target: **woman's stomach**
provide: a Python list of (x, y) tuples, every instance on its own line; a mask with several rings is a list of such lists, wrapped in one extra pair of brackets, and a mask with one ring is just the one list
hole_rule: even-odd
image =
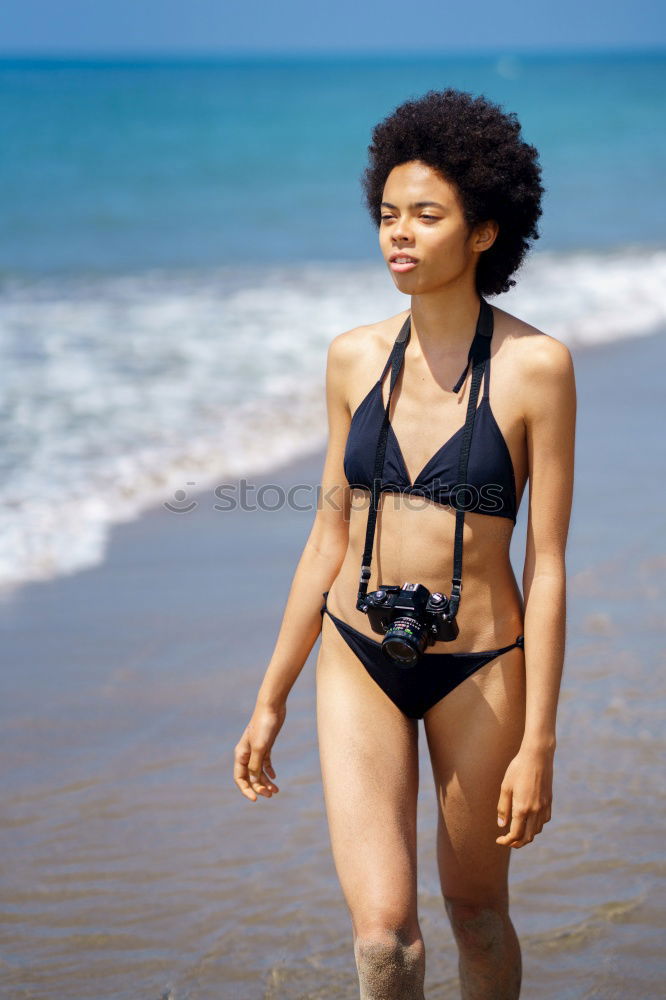
[[(523, 628), (523, 600), (511, 565), (509, 553), (514, 523), (511, 519), (467, 512), (465, 516), (463, 539), (462, 590), (457, 619), (459, 633), (455, 640), (437, 642), (428, 648), (429, 652), (471, 651), (496, 648), (513, 641)], [(395, 493), (383, 493), (377, 517), (368, 592), (390, 585), (421, 584), (431, 592), (451, 593), (456, 516), (454, 510), (419, 497)], [(354, 489), (351, 494), (348, 548), (339, 572), (329, 591), (327, 602), (331, 612), (366, 635), (380, 641), (382, 636), (372, 630), (368, 616), (356, 608), (361, 563), (365, 544), (369, 499), (367, 490)]]

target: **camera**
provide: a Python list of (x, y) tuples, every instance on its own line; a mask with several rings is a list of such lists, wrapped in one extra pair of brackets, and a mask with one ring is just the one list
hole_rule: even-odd
[(405, 583), (402, 587), (380, 585), (378, 589), (365, 595), (362, 610), (367, 613), (373, 631), (384, 636), (381, 647), (387, 656), (399, 667), (410, 667), (415, 665), (426, 647), (437, 641), (453, 641), (458, 635), (459, 631), (455, 616), (451, 612), (449, 600), (446, 595), (439, 592), (432, 593), (422, 584)]

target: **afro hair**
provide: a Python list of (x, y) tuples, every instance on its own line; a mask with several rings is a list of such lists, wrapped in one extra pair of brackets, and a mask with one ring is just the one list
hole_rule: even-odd
[(517, 283), (510, 276), (518, 270), (529, 248), (529, 239), (539, 239), (537, 221), (542, 214), (541, 201), (543, 190), (537, 149), (522, 140), (516, 113), (508, 113), (484, 97), (449, 88), (443, 91), (430, 90), (420, 98), (406, 101), (373, 128), (368, 163), (361, 180), (366, 205), (377, 228), (381, 225), (381, 203), (384, 186), (391, 170), (401, 163), (417, 160), (429, 165), (456, 187), (467, 223), (471, 227), (483, 221), (496, 220), (499, 230), (493, 246), (480, 254), (476, 274), (476, 288), (480, 295), (495, 295), (507, 291)]

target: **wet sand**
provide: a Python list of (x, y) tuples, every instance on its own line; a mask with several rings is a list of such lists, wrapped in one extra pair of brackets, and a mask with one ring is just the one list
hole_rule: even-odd
[[(218, 511), (212, 489), (195, 496), (197, 507), (186, 514), (159, 508), (115, 529), (104, 565), (50, 582), (28, 585), (0, 606), (2, 638), (1, 912), (0, 997), (66, 1000), (219, 1000), (354, 1000), (357, 996), (349, 920), (331, 861), (320, 780), (314, 709), (315, 648), (290, 697), (287, 720), (273, 752), (281, 793), (272, 800), (249, 804), (231, 783), (232, 749), (250, 714), (313, 511)], [(646, 1000), (663, 996), (663, 712), (666, 671), (666, 530), (663, 410), (666, 339), (663, 333), (575, 352), (579, 407), (575, 496), (568, 552), (568, 644), (558, 722), (553, 818), (533, 844), (511, 854), (512, 915), (523, 947), (525, 999), (635, 998)], [(456, 953), (439, 893), (434, 848), (436, 804), (422, 728), (419, 814), (419, 909), (427, 946), (427, 1000), (458, 997)], [(324, 457), (318, 454), (253, 482), (316, 486)], [(527, 510), (524, 496), (511, 556), (520, 581)]]

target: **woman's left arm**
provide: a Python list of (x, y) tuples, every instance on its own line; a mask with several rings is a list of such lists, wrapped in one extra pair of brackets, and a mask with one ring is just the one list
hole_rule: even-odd
[(572, 359), (567, 346), (543, 333), (538, 339), (526, 338), (523, 367), (524, 409), (529, 475), (529, 506), (523, 586), (525, 607), (524, 640), (526, 680), (526, 712), (524, 734), (520, 749), (507, 768), (498, 803), (498, 826), (510, 828), (495, 841), (515, 848), (531, 842), (551, 816), (553, 761), (556, 744), (556, 715), (564, 660), (566, 621), (566, 572), (565, 555), (573, 493), (576, 410), (576, 389)]

